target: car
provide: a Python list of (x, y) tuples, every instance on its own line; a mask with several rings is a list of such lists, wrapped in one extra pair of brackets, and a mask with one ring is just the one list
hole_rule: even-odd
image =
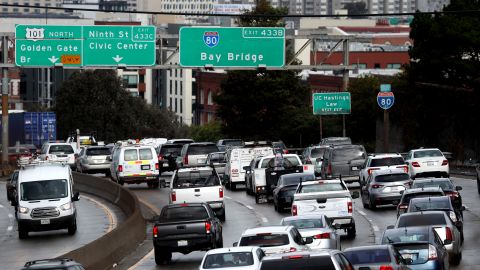
[(312, 146), (306, 147), (302, 154), (304, 164), (313, 164), (314, 166), (314, 170), (315, 176), (320, 176), (321, 174), (321, 165), (323, 161), (323, 157), (325, 150), (330, 146), (324, 145), (316, 145)]
[(78, 172), (85, 173), (105, 173), (107, 177), (110, 177), (111, 154), (111, 150), (109, 147), (101, 146), (92, 146), (84, 149), (80, 151), (80, 152), (76, 157), (76, 168)]
[(283, 141), (279, 140), (281, 141), (276, 141), (272, 142), (272, 148), (273, 148), (275, 153), (280, 152), (283, 154), (289, 154), (289, 152), (286, 146)]
[(463, 212), (461, 209), (463, 205), (462, 202), (462, 198), (460, 192), (463, 188), (460, 186), (455, 186), (449, 178), (428, 178), (426, 179), (418, 179), (414, 180), (412, 184), (412, 188), (435, 187), (439, 187), (443, 190), (445, 194), (449, 196), (451, 200), (454, 207), (461, 213)]
[(84, 270), (85, 268), (79, 263), (71, 259), (65, 258), (57, 258), (53, 259), (46, 259), (30, 261), (26, 263), (22, 269), (23, 270), (29, 270), (33, 269), (38, 270)]
[(286, 254), (275, 254), (264, 258), (260, 265), (259, 270), (290, 270), (294, 269), (303, 270), (311, 270), (315, 269), (324, 270), (354, 270), (353, 266), (341, 251), (335, 250), (318, 250), (312, 251), (294, 252)]
[(359, 182), (359, 171), (364, 164), (367, 157), (367, 154), (363, 145), (337, 145), (327, 148), (324, 154), (324, 157), (321, 168), (321, 175), (323, 179), (327, 179), (338, 178), (340, 175), (345, 183)]
[(240, 147), (244, 145), (244, 144), (243, 140), (239, 139), (219, 139), (216, 144), (220, 152), (225, 152), (227, 147), (230, 146), (238, 146)]
[(243, 270), (257, 270), (261, 261), (265, 256), (265, 254), (261, 248), (257, 247), (248, 246), (246, 247), (239, 247), (219, 248), (208, 251), (204, 256), (201, 263), (199, 268), (200, 270), (209, 269), (230, 269), (239, 267)]
[[(291, 225), (297, 228), (303, 238), (308, 237), (312, 237), (314, 242), (308, 245), (311, 250), (320, 249), (336, 249), (341, 250), (340, 236), (337, 234), (336, 229), (327, 216), (322, 214), (317, 215), (299, 216), (286, 217), (281, 220), (280, 225), (285, 226)], [(341, 226), (336, 226), (339, 228)]]
[(407, 153), (405, 161), (408, 166), (409, 166), (408, 171), (412, 179), (419, 177), (433, 176), (438, 177), (438, 176), (449, 177), (449, 163), (447, 159), (439, 149), (435, 148), (421, 148), (417, 149), (411, 150)]
[(402, 256), (392, 245), (388, 244), (381, 245), (359, 246), (348, 248), (343, 251), (344, 255), (352, 264), (356, 270), (358, 270), (362, 267), (367, 267), (371, 270), (389, 269), (393, 270), (410, 270), (405, 259), (404, 260)]
[(404, 170), (404, 172), (408, 173), (408, 167), (405, 162), (403, 157), (399, 154), (370, 154), (367, 158), (359, 173), (360, 186), (366, 183), (368, 176), (372, 174), (372, 172), (376, 170), (389, 169), (399, 168)]
[(212, 152), (214, 153), (209, 153), (207, 157), (206, 164), (213, 166), (221, 179), (222, 179), (225, 172), (226, 161), (225, 156), (225, 152)]
[(369, 208), (373, 210), (379, 205), (386, 205), (390, 204), (397, 205), (401, 198), (404, 191), (409, 188), (412, 182), (408, 173), (407, 173), (402, 169), (384, 169), (380, 170), (376, 170), (368, 176), (366, 183), (360, 187), (362, 203), (364, 208)]
[(161, 174), (164, 172), (170, 171), (174, 171), (177, 167), (176, 160), (180, 153), (183, 146), (182, 144), (169, 143), (165, 143), (158, 146), (156, 149), (159, 165), (159, 173)]
[(196, 142), (192, 139), (170, 139), (165, 143), (177, 144), (181, 144), (183, 146), (184, 144), (188, 144)]
[(274, 209), (279, 212), (283, 211), (286, 208), (290, 208), (293, 201), (293, 197), (299, 183), (303, 181), (311, 181), (315, 180), (315, 176), (310, 173), (292, 173), (290, 174), (281, 175), (277, 183), (276, 187), (273, 191), (273, 197)]
[(320, 143), (322, 145), (345, 145), (352, 144), (352, 142), (350, 138), (348, 137), (326, 137), (328, 138), (323, 138)]
[(39, 156), (39, 160), (48, 161), (63, 162), (67, 164), (72, 168), (75, 168), (75, 151), (73, 147), (70, 143), (53, 143), (47, 142), (42, 145), (41, 152)]
[(187, 167), (192, 166), (205, 165), (208, 154), (215, 152), (219, 152), (218, 147), (214, 143), (210, 142), (195, 142), (197, 143), (184, 144), (180, 153), (180, 156), (178, 156), (176, 162), (178, 167)]
[(383, 232), (381, 243), (384, 244), (390, 244), (394, 246), (396, 250), (400, 253), (411, 270), (445, 270), (450, 269), (449, 258), (448, 252), (445, 247), (443, 241), (433, 227), (429, 226), (416, 226), (414, 227), (408, 227), (393, 229), (388, 229)]
[(297, 216), (317, 214), (325, 214), (334, 222), (340, 225), (340, 228), (346, 231), (349, 238), (355, 238), (356, 234), (356, 229), (354, 217), (354, 208), (353, 199), (358, 198), (359, 194), (355, 191), (351, 196), (350, 192), (343, 181), (339, 179), (333, 180), (318, 180), (299, 183), (296, 191), (294, 195), (294, 199), (291, 210), (293, 216)]
[(410, 212), (433, 211), (443, 211), (447, 213), (451, 220), (459, 230), (461, 234), (462, 242), (463, 240), (463, 216), (453, 206), (449, 197), (447, 196), (442, 196), (438, 197), (432, 197), (414, 198), (410, 200), (409, 206), (406, 212), (408, 213)]
[(397, 217), (406, 212), (407, 209), (410, 201), (413, 198), (422, 197), (426, 197), (445, 196), (445, 194), (441, 188), (436, 187), (432, 187), (430, 188), (413, 188), (405, 190), (402, 194), (402, 196), (397, 206)]
[[(401, 228), (417, 226), (432, 226), (438, 234), (445, 246), (445, 247), (449, 254), (450, 263), (457, 265), (459, 264), (462, 257), (463, 242), (460, 232), (450, 218), (448, 214), (443, 211), (422, 211), (420, 212), (415, 212), (405, 213), (399, 216), (393, 228)], [(392, 227), (388, 225), (387, 229)]]
[(234, 243), (234, 246), (260, 246), (267, 256), (276, 253), (286, 253), (298, 251), (307, 251), (311, 249), (306, 245), (313, 243), (313, 238), (309, 237), (303, 238), (297, 229), (293, 226), (267, 226), (263, 227), (260, 227), (248, 229), (243, 232), (238, 242)]

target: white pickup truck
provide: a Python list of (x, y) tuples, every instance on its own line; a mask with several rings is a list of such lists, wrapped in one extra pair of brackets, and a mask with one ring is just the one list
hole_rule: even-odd
[(172, 204), (195, 203), (199, 203), (203, 202), (208, 204), (215, 211), (216, 215), (220, 220), (224, 221), (225, 219), (224, 190), (218, 175), (212, 167), (206, 166), (202, 166), (200, 167), (190, 167), (177, 169), (172, 176), (170, 184), (170, 190), (169, 203)]
[(298, 186), (294, 195), (294, 199), (291, 210), (293, 216), (299, 215), (320, 214), (324, 214), (333, 222), (340, 225), (341, 228), (345, 230), (350, 238), (354, 238), (356, 234), (355, 222), (353, 216), (354, 208), (353, 199), (358, 198), (359, 194), (356, 190), (351, 196), (350, 192), (342, 180), (336, 179), (338, 180), (324, 180), (301, 182)]

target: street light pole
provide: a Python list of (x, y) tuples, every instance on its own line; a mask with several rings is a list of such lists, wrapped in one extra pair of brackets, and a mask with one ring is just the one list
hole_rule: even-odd
[[(2, 84), (2, 165), (8, 165), (8, 144), (9, 140), (8, 133), (8, 78), (8, 67), (2, 67), (2, 73), (3, 77)], [(2, 39), (3, 61), (4, 65), (8, 63), (8, 36), (4, 35)]]

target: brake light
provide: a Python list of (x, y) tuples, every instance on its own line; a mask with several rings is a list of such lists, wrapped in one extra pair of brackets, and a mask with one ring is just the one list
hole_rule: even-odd
[(155, 169), (158, 170), (159, 170), (159, 163), (155, 163)]
[(296, 252), (298, 250), (294, 247), (290, 247), (290, 250), (288, 251), (292, 252)]
[(377, 189), (383, 187), (383, 185), (378, 184), (374, 184), (371, 186), (373, 189)]
[(224, 197), (224, 193), (223, 188), (219, 188), (219, 197), (222, 198)]
[(318, 234), (313, 236), (314, 239), (329, 239), (330, 237), (330, 233), (321, 233), (323, 234)]
[(332, 173), (332, 169), (331, 164), (329, 164), (327, 170), (327, 174), (331, 174)]
[(367, 170), (369, 176), (370, 174), (371, 176), (372, 171), (377, 170), (379, 170), (379, 168), (372, 168)]
[(448, 165), (448, 160), (443, 160), (442, 164), (440, 165), (444, 166)]
[(348, 213), (353, 213), (353, 206), (352, 201), (348, 201), (347, 203)]
[(154, 226), (153, 229), (153, 236), (155, 239), (158, 235), (158, 230), (157, 226)]
[(292, 205), (292, 216), (296, 216), (297, 214), (297, 206), (296, 205)]
[(381, 265), (383, 266), (380, 266), (379, 270), (393, 270), (393, 267), (391, 266), (385, 265)]
[(436, 260), (438, 257), (436, 249), (433, 245), (429, 245), (428, 256), (428, 260)]
[(408, 205), (404, 204), (399, 205), (399, 208), (402, 209), (407, 209), (408, 207)]
[(184, 160), (183, 158), (183, 163), (184, 165), (188, 165), (188, 155), (185, 155)]
[(458, 198), (459, 196), (458, 192), (454, 191), (450, 192), (445, 192), (446, 194), (447, 195), (452, 198)]
[(307, 258), (310, 256), (308, 255), (293, 255), (291, 256), (281, 258), (284, 259), (298, 259)]
[(232, 173), (238, 173), (238, 169), (232, 169)]
[(176, 201), (176, 193), (177, 192), (173, 191), (171, 193), (171, 201), (174, 202)]
[(206, 234), (210, 234), (211, 232), (211, 226), (210, 222), (205, 222), (205, 228)]
[(186, 203), (182, 203), (184, 204), (180, 204), (180, 206), (184, 207), (188, 207), (189, 205)]
[(286, 149), (284, 150), (283, 151), (284, 154), (288, 154), (290, 152)]
[(408, 173), (408, 166), (398, 166), (397, 168), (403, 169), (405, 173)]
[(118, 172), (123, 172), (123, 166), (122, 165), (118, 165), (118, 169), (117, 167)]
[(163, 160), (163, 155), (159, 154), (158, 156), (158, 160), (161, 161)]
[(413, 167), (420, 167), (420, 164), (417, 162), (413, 162), (411, 163)]
[(454, 241), (453, 240), (453, 235), (451, 229), (449, 227), (445, 227), (446, 231), (446, 240)]

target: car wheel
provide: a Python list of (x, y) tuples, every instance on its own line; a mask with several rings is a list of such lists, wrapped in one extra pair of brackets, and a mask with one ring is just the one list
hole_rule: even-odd
[(220, 236), (220, 238), (216, 244), (216, 248), (223, 248), (223, 236)]
[(362, 204), (365, 209), (370, 209), (370, 207), (365, 201), (363, 197), (363, 195), (361, 195), (362, 197)]
[(450, 262), (454, 265), (456, 265), (460, 264), (460, 262), (462, 258), (462, 252), (459, 252), (461, 253), (455, 254), (452, 258), (452, 262)]
[(28, 230), (19, 224), (18, 227), (18, 231), (19, 239), (24, 239), (28, 238)]
[(154, 249), (155, 263), (158, 265), (166, 264), (171, 261), (172, 253), (168, 251), (162, 250), (160, 248), (154, 247)]
[(76, 219), (73, 219), (72, 223), (68, 226), (68, 234), (70, 235), (74, 235), (76, 233), (77, 229)]
[(236, 183), (230, 182), (230, 189), (233, 191), (237, 190), (236, 189)]
[(372, 210), (376, 210), (377, 207), (374, 201), (375, 200), (372, 200), (369, 196), (369, 205), (371, 209)]
[(255, 201), (257, 205), (258, 203), (259, 205), (260, 201), (259, 199), (260, 199), (258, 194), (255, 194)]
[(477, 175), (477, 189), (479, 195), (480, 193), (480, 179)]

